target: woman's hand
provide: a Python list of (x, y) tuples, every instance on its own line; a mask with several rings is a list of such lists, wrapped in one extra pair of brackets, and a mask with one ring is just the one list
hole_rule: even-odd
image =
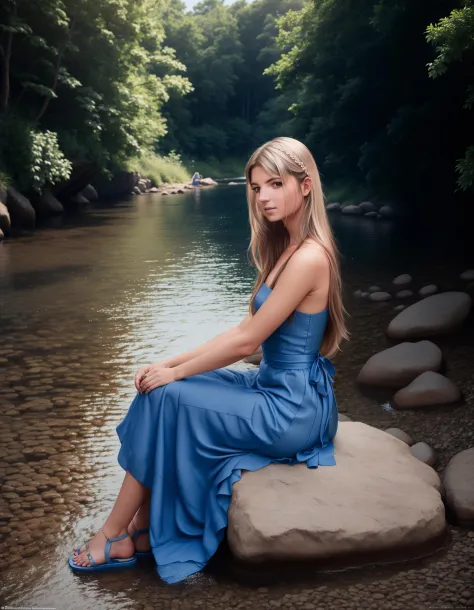
[(148, 373), (152, 367), (161, 368), (167, 368), (168, 366), (165, 360), (160, 362), (152, 363), (153, 364), (146, 365), (138, 369), (135, 375), (134, 381), (135, 385), (137, 391), (140, 392), (140, 385), (144, 375)]
[(138, 384), (138, 391), (142, 393), (146, 394), (156, 388), (172, 382), (176, 380), (174, 369), (165, 367), (159, 363), (151, 364), (137, 372), (137, 377), (141, 371), (141, 377)]

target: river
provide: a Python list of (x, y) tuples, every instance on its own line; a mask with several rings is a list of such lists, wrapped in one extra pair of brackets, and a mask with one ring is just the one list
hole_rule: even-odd
[[(249, 230), (243, 186), (220, 186), (167, 197), (148, 194), (115, 203), (98, 203), (43, 224), (35, 231), (0, 243), (1, 305), (0, 363), (2, 367), (0, 453), (0, 554), (1, 602), (13, 607), (146, 609), (157, 608), (416, 608), (466, 605), (472, 588), (474, 549), (473, 533), (450, 525), (450, 544), (433, 556), (411, 563), (333, 573), (318, 572), (295, 581), (278, 581), (256, 588), (234, 576), (225, 554), (218, 565), (180, 585), (163, 586), (151, 565), (116, 572), (82, 575), (72, 573), (66, 562), (72, 548), (101, 526), (111, 507), (124, 473), (117, 464), (118, 440), (115, 431), (134, 395), (133, 376), (138, 366), (188, 349), (239, 322), (245, 315), (255, 273), (247, 257)], [(383, 331), (394, 315), (394, 301), (375, 303), (354, 298), (353, 291), (375, 284), (388, 289), (396, 274), (411, 273), (416, 288), (435, 282), (442, 290), (461, 287), (459, 274), (473, 264), (472, 248), (455, 229), (464, 230), (454, 222), (400, 222), (334, 215), (330, 218), (341, 250), (345, 302), (351, 339), (334, 360), (337, 372), (335, 386), (340, 411), (357, 420), (382, 428), (397, 426), (433, 447), (439, 455), (438, 472), (455, 453), (474, 445), (472, 364), (474, 353), (474, 329), (471, 321), (463, 331), (438, 343), (449, 356), (448, 374), (462, 388), (466, 404), (452, 411), (397, 412), (358, 392), (354, 379), (367, 358), (389, 345)]]

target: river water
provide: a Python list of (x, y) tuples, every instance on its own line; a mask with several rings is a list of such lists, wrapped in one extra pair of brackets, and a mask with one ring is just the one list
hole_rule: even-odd
[[(163, 587), (151, 564), (115, 573), (79, 575), (71, 572), (66, 561), (75, 542), (82, 542), (102, 524), (114, 501), (124, 474), (117, 463), (118, 443), (115, 431), (134, 395), (133, 376), (138, 366), (189, 349), (236, 324), (244, 317), (255, 274), (247, 258), (249, 231), (243, 186), (222, 186), (175, 196), (145, 195), (116, 203), (97, 203), (0, 244), (1, 306), (0, 363), (2, 367), (0, 453), (0, 555), (1, 601), (11, 607), (86, 608), (284, 608), (436, 607), (434, 603), (470, 604), (474, 536), (450, 524), (451, 542), (447, 548), (412, 565), (306, 576), (297, 582), (274, 582), (256, 589), (233, 575), (231, 561), (225, 553), (208, 570), (181, 585)], [(335, 387), (340, 411), (359, 421), (383, 428), (398, 426), (438, 451), (438, 472), (457, 451), (473, 446), (473, 381), (474, 331), (472, 321), (459, 333), (438, 343), (448, 357), (447, 373), (464, 391), (465, 404), (451, 411), (438, 409), (432, 413), (399, 412), (358, 392), (354, 379), (369, 356), (388, 346), (383, 330), (394, 315), (394, 301), (376, 304), (354, 298), (353, 291), (375, 284), (388, 289), (394, 276), (407, 272), (413, 275), (415, 288), (435, 282), (442, 290), (462, 287), (459, 274), (474, 263), (456, 223), (418, 223), (338, 216), (330, 217), (341, 251), (345, 299), (352, 339), (334, 361), (337, 371)]]

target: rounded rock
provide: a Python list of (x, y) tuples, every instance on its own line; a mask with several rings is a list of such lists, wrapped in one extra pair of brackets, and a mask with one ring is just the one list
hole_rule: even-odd
[(408, 284), (412, 282), (412, 278), (413, 277), (408, 274), (404, 274), (400, 275), (395, 278), (394, 279), (392, 283), (397, 286), (404, 285)]
[(423, 442), (415, 443), (411, 448), (412, 455), (421, 461), (430, 466), (434, 466), (437, 462), (437, 458), (436, 454), (433, 449)]
[(433, 285), (428, 285), (421, 288), (418, 292), (419, 296), (425, 297), (428, 296), (432, 295), (438, 292), (438, 288), (436, 285), (432, 284)]
[(388, 336), (393, 339), (427, 338), (443, 335), (456, 330), (460, 328), (469, 314), (472, 306), (472, 299), (467, 293), (459, 292), (448, 292), (428, 297), (410, 306), (393, 319), (389, 325), (387, 331)]
[(359, 373), (357, 380), (358, 384), (386, 387), (400, 389), (404, 387), (426, 371), (438, 371), (442, 362), (442, 352), (436, 345), (429, 341), (420, 341), (418, 342), (406, 342), (387, 349), (374, 355), (368, 360)]
[(446, 501), (459, 523), (469, 525), (474, 525), (474, 446), (457, 454), (451, 459), (443, 473), (443, 481), (446, 497)]
[(406, 387), (398, 391), (393, 398), (396, 409), (404, 409), (440, 405), (448, 405), (458, 402), (461, 398), (461, 391), (451, 380), (436, 372), (431, 371), (427, 371), (415, 379)]
[(410, 435), (398, 428), (390, 428), (385, 430), (386, 433), (391, 435), (407, 444), (407, 445), (411, 446), (415, 443), (414, 442)]
[(386, 292), (371, 292), (369, 296), (369, 300), (376, 302), (387, 301), (391, 299), (392, 295)]

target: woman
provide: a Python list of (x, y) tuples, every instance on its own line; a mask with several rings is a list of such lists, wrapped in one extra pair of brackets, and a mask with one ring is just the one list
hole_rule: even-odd
[[(250, 250), (259, 274), (250, 301), (249, 314), (240, 324), (194, 350), (140, 369), (134, 378), (138, 393), (117, 430), (122, 445), (117, 459), (126, 472), (118, 498), (102, 529), (69, 559), (70, 567), (87, 571), (135, 565), (137, 554), (153, 554), (159, 575), (167, 582), (177, 582), (202, 569), (223, 538), (233, 483), (240, 479), (242, 470), (257, 470), (273, 462), (292, 464), (305, 462), (309, 468), (335, 464), (333, 441), (337, 428), (337, 407), (332, 386), (333, 368), (328, 358), (338, 352), (341, 339), (347, 338), (336, 249), (325, 209), (317, 166), (308, 148), (295, 139), (280, 137), (264, 144), (251, 157), (246, 168), (247, 192), (251, 230)], [(258, 370), (242, 371), (222, 368), (251, 354), (263, 343), (263, 359)]]

